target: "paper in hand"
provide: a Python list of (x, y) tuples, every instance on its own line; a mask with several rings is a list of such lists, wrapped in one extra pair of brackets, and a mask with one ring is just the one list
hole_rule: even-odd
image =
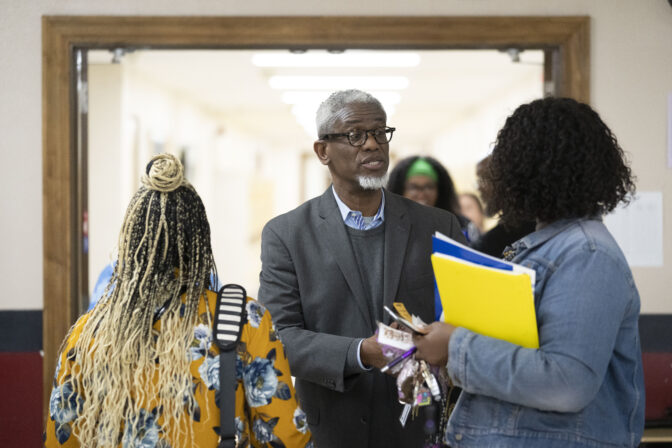
[(401, 325), (411, 330), (416, 333), (422, 334), (426, 334), (427, 330), (424, 325), (420, 323), (412, 322), (396, 313), (388, 307), (384, 305), (384, 309), (392, 319)]

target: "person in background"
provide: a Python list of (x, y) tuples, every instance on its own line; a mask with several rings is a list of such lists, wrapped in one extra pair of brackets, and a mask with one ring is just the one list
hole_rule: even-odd
[(579, 447), (638, 447), (644, 428), (644, 386), (638, 326), (640, 299), (631, 271), (622, 252), (602, 221), (602, 216), (635, 193), (635, 185), (623, 152), (614, 135), (595, 111), (586, 105), (567, 98), (545, 98), (520, 106), (506, 121), (499, 133), (489, 164), (492, 196), (506, 222), (537, 221), (536, 231), (514, 243), (506, 258), (537, 271), (534, 295), (540, 345), (538, 349), (525, 348), (441, 322), (431, 323), (427, 336), (414, 336), (418, 357), (436, 365), (445, 365), (452, 380), (463, 392), (447, 424), (445, 441), (451, 445), (468, 448), (485, 446), (558, 448)]
[[(504, 250), (509, 245), (534, 231), (536, 227), (536, 222), (532, 219), (524, 220), (520, 222), (513, 222), (507, 223), (500, 219), (494, 227), (484, 233), (476, 240), (472, 242), (471, 246), (475, 249), (492, 256), (502, 258)], [(482, 160), (477, 165), (476, 170), (479, 192), (485, 203), (485, 216), (494, 217), (500, 213), (500, 208), (495, 204), (495, 200), (493, 196), (490, 178), (489, 165), (490, 155)]]
[(485, 231), (485, 217), (483, 205), (477, 195), (472, 193), (461, 193), (458, 198), (459, 200), (460, 210), (461, 214), (471, 221), (481, 236)]
[[(88, 311), (92, 310), (105, 293), (106, 289), (107, 289), (114, 272), (116, 261), (112, 261), (106, 265), (100, 273), (97, 279), (92, 292), (90, 296), (89, 301)], [(108, 293), (112, 292), (110, 290)]]
[(480, 234), (477, 227), (461, 213), (458, 199), (453, 182), (446, 168), (437, 160), (428, 156), (410, 156), (399, 161), (390, 173), (387, 187), (390, 191), (427, 206), (440, 208), (451, 212), (457, 217), (462, 231), (468, 242), (478, 239)]
[[(92, 310), (98, 302), (103, 296), (113, 276), (116, 261), (112, 261), (106, 265), (100, 273), (97, 279), (89, 299), (88, 311)], [(214, 290), (218, 290), (223, 286), (216, 277), (213, 271), (210, 277), (211, 284)], [(113, 288), (113, 285), (109, 286)], [(110, 290), (108, 294), (112, 291)]]
[(329, 169), (333, 183), (323, 194), (268, 222), (262, 232), (259, 300), (272, 312), (279, 333), (285, 345), (303, 407), (316, 444), (319, 448), (420, 447), (424, 444), (423, 418), (408, 419), (404, 427), (399, 421), (403, 407), (399, 404), (395, 378), (377, 370), (388, 364), (376, 337), (377, 322), (391, 321), (383, 312), (383, 305), (390, 306), (396, 301), (404, 303), (409, 312), (428, 322), (434, 319), (434, 285), (430, 258), (432, 234), (437, 231), (464, 242), (455, 215), (441, 209), (426, 207), (384, 189), (389, 161), (389, 144), (395, 129), (387, 126), (387, 116), (380, 102), (370, 94), (357, 90), (333, 92), (318, 108), (316, 120), (318, 135), (313, 147), (318, 160)]
[[(212, 328), (217, 296), (211, 289), (211, 274), (216, 272), (210, 240), (210, 228), (202, 201), (194, 189), (184, 178), (181, 162), (172, 155), (162, 154), (151, 158), (141, 186), (132, 199), (126, 212), (119, 238), (118, 255), (108, 287), (96, 306), (76, 322), (65, 339), (55, 375), (45, 436), (45, 447), (217, 447), (220, 423), (219, 392), (221, 387), (234, 387), (219, 383), (219, 348), (213, 343)], [(249, 297), (246, 303), (247, 316), (237, 351), (237, 382), (235, 396), (235, 429), (239, 447), (312, 446), (305, 415), (297, 403), (288, 363), (274, 329), (269, 311)]]

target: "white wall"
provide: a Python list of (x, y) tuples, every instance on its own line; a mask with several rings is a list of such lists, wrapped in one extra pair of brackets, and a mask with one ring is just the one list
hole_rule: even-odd
[[(96, 119), (89, 119), (88, 184), (89, 252), (89, 291), (92, 291), (100, 271), (115, 258), (114, 249), (117, 243), (118, 230), (121, 226), (125, 206), (129, 199), (123, 195), (122, 180), (118, 173), (127, 171), (120, 168), (123, 158), (120, 150), (122, 139), (122, 93), (123, 83), (121, 65), (89, 65), (89, 116)], [(108, 231), (110, 227), (117, 230)], [(103, 188), (93, 188), (99, 185)]]
[(273, 142), (255, 130), (249, 131), (240, 125), (238, 115), (216, 111), (138, 70), (132, 53), (119, 64), (102, 63), (89, 65), (89, 144), (91, 157), (89, 163), (89, 292), (93, 291), (99, 272), (116, 257), (117, 237), (126, 207), (137, 188), (146, 163), (156, 152), (168, 152), (185, 159), (186, 176), (199, 193), (208, 212), (211, 228), (213, 250), (221, 281), (241, 283), (255, 296), (258, 288), (260, 235), (263, 225), (280, 211), (284, 211), (298, 205), (298, 179), (297, 170), (300, 148), (293, 148), (282, 142)]
[(498, 131), (504, 124), (507, 117), (513, 113), (517, 106), (543, 97), (542, 70), (540, 66), (539, 73), (534, 73), (526, 79), (521, 80), (520, 85), (511, 86), (497, 97), (491, 99), (480, 107), (452, 122), (433, 143), (430, 154), (437, 159), (448, 168), (458, 193), (468, 192), (477, 193), (475, 165), (491, 152)]
[[(562, 0), (541, 2), (537, 0), (418, 0), (411, 2), (399, 0), (320, 2), (309, 0), (288, 0), (279, 3), (273, 0), (241, 2), (234, 0), (151, 0), (140, 2), (133, 0), (68, 1), (40, 0), (25, 2), (14, 0), (0, 0), (0, 156), (2, 196), (0, 200), (2, 215), (0, 270), (3, 274), (3, 294), (0, 300), (0, 309), (38, 309), (42, 307), (43, 290), (42, 285), (41, 88), (41, 16), (51, 14), (96, 15), (376, 15), (389, 15), (587, 15), (591, 17), (591, 82), (592, 102), (618, 137), (623, 147), (631, 153), (639, 188), (643, 191), (662, 191), (664, 200), (664, 221), (672, 220), (672, 170), (666, 167), (666, 98), (672, 87), (672, 9), (666, 0)], [(635, 275), (643, 301), (643, 312), (672, 312), (669, 292), (672, 288), (672, 239), (666, 238), (664, 242), (665, 267), (659, 268), (636, 268)]]

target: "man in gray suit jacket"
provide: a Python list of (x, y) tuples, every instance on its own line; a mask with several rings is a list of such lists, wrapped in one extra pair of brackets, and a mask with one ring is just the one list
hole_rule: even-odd
[(312, 199), (294, 210), (271, 220), (263, 229), (259, 299), (272, 313), (276, 327), (285, 346), (291, 370), (296, 379), (297, 394), (318, 448), (339, 447), (421, 447), (424, 441), (423, 418), (409, 419), (403, 428), (399, 420), (402, 408), (397, 399), (395, 378), (377, 371), (387, 363), (375, 336), (376, 321), (389, 322), (382, 307), (396, 301), (403, 302), (410, 312), (429, 322), (434, 319), (434, 286), (430, 258), (432, 233), (438, 231), (464, 242), (456, 217), (443, 210), (423, 206), (384, 190), (389, 160), (389, 142), (395, 129), (386, 126), (386, 114), (381, 104), (368, 93), (351, 90), (333, 93), (318, 109), (317, 119), (319, 139), (313, 145), (319, 161), (329, 168), (333, 183), (322, 196)]

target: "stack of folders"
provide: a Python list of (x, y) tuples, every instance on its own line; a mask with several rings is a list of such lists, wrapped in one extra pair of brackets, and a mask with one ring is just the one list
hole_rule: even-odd
[(433, 237), (433, 253), (431, 257), (437, 289), (443, 311), (443, 320), (455, 326), (463, 327), (480, 334), (504, 340), (528, 348), (539, 348), (538, 334), (534, 302), (535, 271), (526, 267), (495, 258), (472, 249), (436, 231)]

